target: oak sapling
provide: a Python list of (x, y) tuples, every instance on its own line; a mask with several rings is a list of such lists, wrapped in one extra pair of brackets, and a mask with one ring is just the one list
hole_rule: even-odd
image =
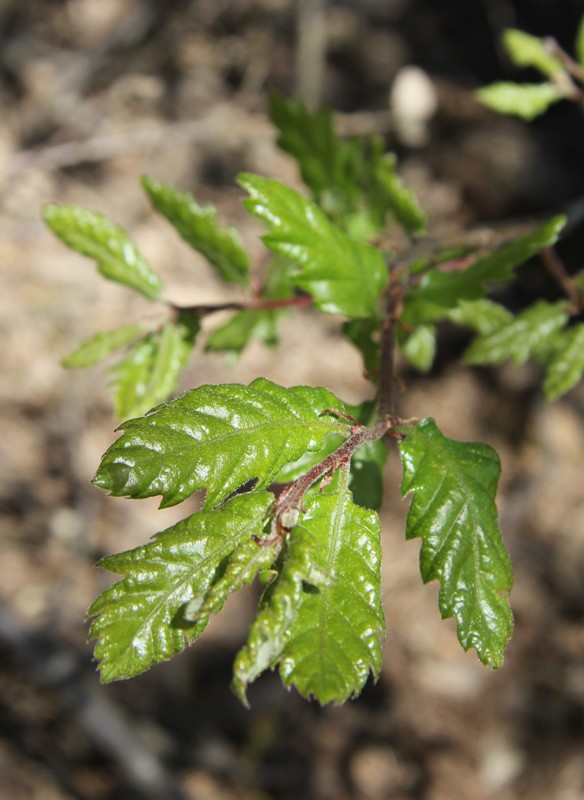
[[(394, 155), (384, 153), (380, 139), (344, 141), (337, 136), (328, 110), (309, 111), (299, 102), (273, 97), (269, 108), (282, 148), (295, 158), (312, 199), (274, 180), (246, 173), (239, 177), (246, 209), (267, 225), (263, 241), (272, 256), (266, 280), (260, 287), (237, 231), (219, 226), (215, 209), (200, 206), (190, 195), (146, 177), (142, 184), (153, 206), (216, 271), (220, 279), (241, 286), (242, 300), (215, 305), (182, 306), (165, 301), (162, 282), (126, 234), (99, 215), (70, 206), (48, 206), (44, 215), (48, 226), (70, 247), (95, 260), (102, 275), (138, 292), (161, 310), (156, 322), (132, 324), (92, 337), (65, 360), (68, 365), (86, 367), (116, 353), (118, 361), (111, 369), (115, 408), (122, 420), (119, 437), (104, 455), (93, 483), (114, 495), (136, 498), (161, 496), (161, 508), (175, 505), (204, 489), (203, 506), (141, 547), (104, 558), (99, 565), (121, 577), (88, 610), (103, 682), (132, 677), (179, 652), (201, 635), (212, 613), (219, 612), (230, 594), (259, 577), (267, 584), (247, 641), (235, 659), (233, 688), (245, 704), (248, 685), (267, 669), (279, 669), (283, 683), (322, 703), (341, 702), (358, 695), (370, 675), (379, 676), (385, 624), (381, 602), (379, 509), (383, 493), (382, 473), (390, 445), (398, 448), (403, 468), (402, 495), (412, 495), (405, 536), (422, 538), (420, 566), (423, 581), (439, 579), (441, 616), (456, 618), (459, 642), (491, 667), (499, 667), (514, 624), (508, 598), (514, 578), (497, 520), (495, 497), (500, 471), (499, 457), (489, 445), (454, 441), (444, 436), (433, 419), (402, 419), (394, 403), (398, 368), (404, 359), (419, 370), (429, 371), (436, 351), (436, 324), (443, 319), (477, 332), (465, 358), (471, 364), (537, 358), (547, 372), (544, 392), (553, 399), (578, 382), (584, 370), (583, 325), (570, 325), (583, 306), (581, 290), (556, 304), (542, 301), (516, 316), (487, 296), (492, 285), (513, 281), (515, 268), (556, 242), (566, 221), (560, 215), (495, 248), (488, 256), (473, 257), (473, 243), (441, 247), (424, 237), (426, 218), (412, 192), (398, 177)], [(275, 347), (280, 315), (303, 307), (339, 318), (339, 330), (362, 354), (365, 371), (376, 388), (376, 400), (350, 407), (325, 387), (283, 387), (261, 377), (248, 384), (201, 385), (171, 400), (204, 318), (230, 310), (230, 319), (207, 333), (206, 348), (239, 355), (254, 338)], [(410, 243), (399, 254), (385, 250), (386, 232), (401, 228)]]

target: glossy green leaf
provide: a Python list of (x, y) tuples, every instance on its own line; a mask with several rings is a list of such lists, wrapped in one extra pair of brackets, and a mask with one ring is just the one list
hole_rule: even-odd
[(582, 16), (579, 23), (576, 36), (575, 45), (575, 53), (580, 65), (584, 66), (584, 16)]
[(381, 642), (385, 629), (381, 600), (380, 562), (381, 556), (379, 519), (376, 513), (359, 507), (352, 502), (346, 475), (341, 480), (305, 500), (306, 510), (291, 535), (288, 554), (274, 584), (268, 589), (246, 645), (236, 659), (234, 684), (239, 696), (245, 697), (245, 687), (265, 669), (279, 664), (280, 673), (285, 686), (295, 686), (304, 697), (313, 697), (322, 704), (333, 702), (340, 703), (360, 693), (370, 673), (377, 678), (381, 667)]
[(218, 223), (216, 209), (211, 206), (199, 206), (190, 194), (180, 192), (170, 185), (159, 183), (144, 176), (143, 185), (153, 206), (160, 213), (173, 225), (183, 239), (194, 249), (203, 255), (225, 281), (248, 285), (249, 258), (242, 245), (238, 232), (233, 227), (221, 228)]
[(227, 322), (211, 331), (207, 339), (206, 350), (232, 353), (238, 356), (252, 340), (259, 340), (268, 347), (272, 348), (276, 346), (278, 342), (277, 322), (278, 312), (273, 310), (243, 310), (235, 313)]
[(43, 217), (45, 222), (55, 235), (71, 249), (95, 260), (100, 273), (108, 279), (128, 286), (141, 293), (150, 300), (156, 300), (161, 294), (163, 287), (161, 280), (148, 264), (125, 232), (120, 228), (113, 226), (105, 216), (72, 205), (48, 205), (43, 208)]
[(549, 339), (564, 326), (568, 318), (566, 303), (562, 301), (552, 304), (542, 301), (535, 304), (500, 327), (485, 335), (479, 337), (472, 342), (464, 355), (465, 362), (471, 364), (497, 364), (509, 359), (517, 365), (524, 363), (529, 357), (537, 355), (540, 348), (545, 347)]
[(113, 352), (133, 343), (144, 335), (144, 327), (139, 323), (133, 323), (109, 331), (96, 334), (85, 341), (68, 356), (62, 360), (63, 366), (70, 368), (82, 368), (91, 366), (105, 358)]
[(567, 330), (560, 332), (553, 337), (553, 350), (551, 356), (546, 361), (547, 372), (543, 387), (545, 396), (548, 401), (556, 400), (575, 386), (581, 379), (584, 373), (584, 324), (578, 324)]
[(360, 693), (370, 673), (377, 678), (381, 667), (381, 641), (386, 629), (381, 602), (380, 562), (381, 555), (379, 518), (376, 513), (354, 505), (344, 478), (335, 489), (332, 484), (322, 493), (311, 496), (306, 502), (306, 508), (298, 527), (305, 529), (314, 540), (315, 548), (310, 559), (312, 572), (322, 577), (318, 587), (304, 585), (297, 616), (289, 627), (286, 644), (279, 658), (280, 674), (285, 686), (295, 686), (303, 696), (316, 698), (321, 704), (332, 702), (340, 703)]
[(404, 355), (409, 363), (421, 372), (425, 373), (431, 369), (436, 353), (436, 329), (434, 325), (418, 325), (407, 338), (401, 348)]
[(513, 579), (509, 557), (502, 540), (498, 525), (495, 496), (500, 473), (499, 458), (493, 449), (483, 444), (457, 442), (444, 437), (432, 419), (426, 419), (409, 431), (400, 448), (403, 471), (402, 496), (413, 493), (406, 529), (406, 539), (421, 537), (420, 567), (423, 581), (440, 580), (439, 606), (443, 618), (455, 617), (459, 641), (465, 650), (475, 647), (481, 661), (495, 668), (502, 666), (504, 650), (513, 628), (513, 619), (508, 601)]
[(448, 314), (448, 319), (457, 325), (470, 327), (478, 333), (484, 336), (492, 333), (511, 322), (513, 315), (509, 311), (499, 304), (487, 299), (472, 301), (461, 301), (458, 307), (451, 310)]
[(531, 120), (545, 112), (552, 105), (566, 98), (566, 91), (552, 83), (530, 84), (518, 84), (510, 82), (498, 82), (478, 90), (475, 95), (486, 106), (499, 113), (517, 116), (525, 120)]
[(517, 29), (507, 29), (503, 35), (503, 45), (515, 65), (521, 67), (533, 67), (548, 77), (552, 77), (563, 70), (562, 63), (548, 52), (542, 39), (529, 34)]
[(328, 390), (301, 386), (285, 388), (261, 378), (246, 386), (235, 384), (202, 386), (186, 393), (174, 401), (156, 409), (146, 417), (128, 421), (121, 426), (122, 435), (104, 455), (94, 483), (115, 495), (139, 498), (162, 495), (161, 507), (177, 504), (199, 489), (207, 489), (206, 507), (216, 505), (247, 481), (258, 478), (258, 489), (268, 486), (284, 465), (297, 459), (307, 450), (318, 450), (330, 432), (349, 433), (346, 425), (320, 412), (332, 407), (342, 410), (343, 403)]
[(361, 242), (349, 238), (327, 218), (317, 205), (307, 200), (295, 191), (275, 181), (246, 174), (239, 177), (240, 184), (251, 194), (245, 203), (249, 211), (264, 220), (271, 229), (263, 238), (266, 245), (274, 251), (283, 254), (298, 266), (299, 270), (293, 278), (295, 285), (311, 294), (317, 307), (326, 313), (341, 314), (354, 318), (379, 315), (379, 299), (388, 279), (387, 268), (379, 251)]
[(524, 263), (545, 247), (553, 245), (557, 240), (566, 220), (565, 216), (556, 216), (529, 234), (516, 239), (460, 271), (452, 272), (443, 272), (437, 267), (423, 275), (418, 286), (414, 288), (406, 299), (403, 320), (413, 325), (425, 323), (447, 316), (450, 311), (459, 306), (460, 301), (478, 300), (484, 297), (490, 284), (506, 282), (512, 278), (514, 268)]
[[(209, 614), (203, 616), (200, 622), (188, 622), (184, 617), (184, 609), (194, 598), (207, 595), (220, 575), (225, 576), (223, 565), (236, 548), (243, 546), (262, 530), (273, 497), (268, 491), (237, 496), (217, 509), (195, 513), (155, 537), (154, 541), (144, 546), (102, 559), (98, 565), (123, 577), (99, 596), (88, 611), (88, 617), (95, 617), (90, 630), (91, 637), (98, 640), (95, 649), (102, 680), (106, 682), (132, 677), (180, 652), (203, 632)], [(248, 578), (233, 583), (234, 590)], [(254, 543), (256, 551), (267, 550)], [(210, 611), (223, 604), (218, 602)]]
[(160, 332), (151, 335), (136, 345), (125, 359), (111, 369), (112, 379), (110, 383), (114, 392), (114, 407), (118, 418), (123, 419), (144, 414), (156, 405), (166, 400), (176, 390), (181, 372), (188, 362), (198, 328), (198, 322), (192, 318), (188, 324), (167, 324)]

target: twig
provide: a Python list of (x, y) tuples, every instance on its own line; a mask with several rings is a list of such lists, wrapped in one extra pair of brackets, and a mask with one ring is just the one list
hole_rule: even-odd
[(270, 299), (260, 298), (248, 301), (235, 302), (230, 302), (214, 305), (198, 305), (183, 307), (172, 304), (172, 307), (176, 314), (194, 316), (203, 316), (221, 311), (232, 310), (270, 310), (290, 308), (300, 308), (312, 306), (313, 301), (312, 297), (307, 295), (302, 295), (291, 298), (283, 299)]
[(574, 312), (578, 313), (582, 310), (584, 303), (584, 296), (579, 290), (576, 284), (571, 276), (568, 272), (564, 264), (553, 247), (545, 247), (539, 252), (545, 267), (559, 285), (574, 307)]

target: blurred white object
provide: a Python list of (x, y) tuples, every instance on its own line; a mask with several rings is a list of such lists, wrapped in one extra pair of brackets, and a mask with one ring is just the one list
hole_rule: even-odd
[(429, 77), (421, 68), (414, 66), (405, 66), (398, 72), (391, 88), (389, 99), (394, 118), (396, 132), (401, 141), (406, 145), (412, 147), (420, 147), (427, 143), (429, 136), (429, 123), (435, 113), (438, 104), (435, 86)]

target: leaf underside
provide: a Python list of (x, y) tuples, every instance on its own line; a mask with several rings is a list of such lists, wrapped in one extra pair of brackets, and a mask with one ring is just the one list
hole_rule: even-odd
[(406, 535), (408, 539), (421, 537), (420, 568), (424, 583), (436, 579), (440, 581), (439, 606), (443, 618), (455, 617), (459, 641), (465, 650), (475, 647), (481, 662), (495, 668), (502, 666), (504, 650), (513, 628), (513, 620), (508, 600), (513, 578), (509, 557), (500, 535), (494, 498), (500, 473), (500, 464), (496, 451), (484, 444), (455, 442), (443, 436), (432, 419), (426, 419), (409, 432), (400, 446), (403, 471), (402, 496), (414, 493), (407, 519)]

